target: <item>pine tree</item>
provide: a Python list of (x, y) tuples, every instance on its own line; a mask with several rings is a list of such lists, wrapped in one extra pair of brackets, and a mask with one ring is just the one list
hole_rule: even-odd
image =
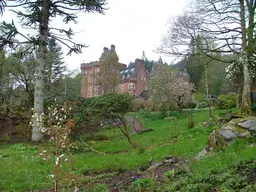
[[(52, 38), (68, 47), (70, 49), (68, 54), (75, 53), (81, 53), (82, 48), (87, 47), (83, 44), (77, 44), (72, 41), (72, 37), (74, 34), (71, 28), (67, 29), (52, 27), (50, 25), (51, 21), (56, 17), (60, 17), (63, 19), (63, 23), (67, 24), (71, 22), (77, 23), (77, 11), (92, 12), (96, 12), (104, 14), (106, 0), (64, 0), (60, 1), (54, 0), (18, 0), (16, 1), (2, 1), (2, 3), (6, 3), (6, 6), (14, 9), (13, 11), (19, 19), (22, 27), (30, 28), (36, 30), (37, 34), (33, 35), (33, 34), (26, 35), (17, 30), (14, 21), (11, 23), (2, 22), (0, 27), (3, 32), (3, 34), (0, 39), (0, 48), (7, 44), (5, 40), (10, 40), (12, 44), (17, 44), (26, 43), (31, 45), (31, 48), (37, 49), (38, 53), (37, 55), (39, 64), (36, 71), (35, 81), (34, 104), (33, 126), (32, 131), (32, 141), (39, 141), (43, 139), (41, 129), (43, 126), (42, 116), (44, 108), (44, 72), (46, 68), (47, 58), (49, 39)], [(11, 41), (15, 36), (22, 36), (25, 40), (22, 42)], [(0, 8), (2, 8), (4, 4), (0, 4)]]
[(64, 59), (63, 54), (62, 47), (58, 44), (54, 38), (51, 38), (49, 41), (47, 58), (47, 62), (45, 72), (45, 98), (47, 99), (58, 98), (60, 95), (62, 98), (65, 87), (64, 86), (65, 82), (64, 78), (66, 69), (66, 65), (64, 61), (62, 60)]
[(63, 54), (62, 47), (58, 44), (54, 38), (51, 38), (49, 41), (49, 61), (48, 65), (50, 66), (47, 66), (49, 71), (49, 79), (51, 82), (60, 78), (64, 76), (64, 72), (66, 71), (66, 66), (63, 60), (64, 59)]

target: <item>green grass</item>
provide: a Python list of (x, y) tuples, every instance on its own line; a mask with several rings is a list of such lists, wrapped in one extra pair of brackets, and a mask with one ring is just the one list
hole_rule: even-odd
[[(154, 131), (132, 136), (132, 139), (139, 147), (135, 149), (129, 144), (118, 129), (108, 129), (104, 130), (99, 134), (107, 136), (110, 139), (106, 141), (96, 141), (90, 142), (93, 148), (102, 152), (108, 153), (110, 155), (100, 155), (88, 150), (85, 146), (77, 142), (81, 150), (73, 154), (75, 172), (81, 175), (89, 171), (105, 171), (109, 170), (116, 171), (122, 171), (140, 167), (146, 165), (151, 161), (157, 161), (168, 156), (178, 156), (184, 158), (192, 158), (206, 145), (209, 134), (212, 132), (213, 128), (209, 127), (202, 128), (199, 126), (200, 122), (209, 119), (209, 111), (200, 111), (194, 114), (195, 127), (192, 129), (188, 129), (188, 117), (184, 117), (180, 116), (177, 120), (173, 121), (163, 120), (154, 120), (143, 118), (145, 128), (152, 128)], [(35, 189), (49, 188), (53, 186), (53, 181), (51, 177), (52, 171), (51, 166), (46, 164), (39, 156), (39, 152), (37, 147), (26, 143), (21, 144), (3, 145), (0, 146), (1, 163), (0, 184), (0, 191), (27, 191)], [(227, 169), (232, 165), (244, 160), (256, 159), (256, 147), (248, 144), (246, 140), (239, 140), (231, 147), (219, 152), (215, 152), (210, 154), (201, 160), (191, 162), (191, 170), (194, 174), (209, 175), (211, 170), (220, 171)], [(221, 110), (215, 110), (214, 113), (219, 114)]]

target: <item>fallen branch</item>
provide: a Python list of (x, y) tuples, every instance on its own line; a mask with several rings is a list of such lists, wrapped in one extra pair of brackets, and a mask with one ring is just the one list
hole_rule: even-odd
[(99, 154), (104, 155), (109, 155), (107, 153), (101, 152), (97, 150), (94, 149), (86, 143), (79, 137), (77, 138), (88, 148), (92, 151)]

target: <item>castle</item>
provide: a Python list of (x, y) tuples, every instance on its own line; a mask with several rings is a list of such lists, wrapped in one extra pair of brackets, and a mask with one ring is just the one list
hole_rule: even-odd
[(160, 57), (156, 65), (153, 65), (151, 73), (148, 72), (145, 67), (145, 61), (140, 59), (135, 59), (135, 66), (127, 67), (125, 64), (119, 63), (119, 59), (116, 53), (115, 46), (112, 44), (110, 50), (106, 47), (103, 48), (103, 52), (101, 56), (98, 61), (87, 63), (82, 63), (81, 66), (82, 81), (81, 84), (81, 96), (85, 98), (96, 97), (101, 95), (107, 92), (111, 92), (116, 91), (120, 93), (128, 93), (136, 97), (140, 97), (143, 92), (147, 89), (147, 83), (151, 75), (155, 75), (160, 68), (165, 65)]

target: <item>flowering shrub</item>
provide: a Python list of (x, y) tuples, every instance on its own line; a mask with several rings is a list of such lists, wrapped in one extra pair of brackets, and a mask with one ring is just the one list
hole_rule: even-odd
[(206, 108), (210, 106), (205, 102), (201, 102), (197, 104), (196, 108), (199, 109)]
[(55, 147), (54, 149), (54, 153), (48, 151), (42, 147), (39, 148), (40, 154), (43, 160), (50, 164), (51, 163), (50, 159), (54, 158), (55, 162), (53, 166), (53, 172), (52, 177), (54, 178), (55, 186), (55, 192), (59, 191), (61, 186), (65, 185), (66, 188), (68, 185), (72, 186), (76, 188), (77, 184), (77, 179), (76, 175), (72, 172), (72, 163), (70, 151), (72, 145), (70, 137), (71, 132), (75, 125), (74, 121), (71, 118), (69, 114), (71, 109), (66, 102), (63, 105), (57, 104), (54, 106), (47, 108), (46, 112), (42, 116), (43, 126), (40, 128), (44, 135), (48, 136)]
[(173, 100), (178, 109), (178, 110), (182, 110), (186, 104), (187, 104), (192, 101), (191, 100), (192, 91), (196, 91), (195, 90), (194, 84), (191, 83), (185, 79), (185, 77), (176, 75), (176, 77), (170, 84), (170, 90), (172, 97)]
[(66, 121), (66, 126), (68, 126), (72, 128), (74, 128), (75, 124), (75, 122), (73, 121), (68, 121), (67, 123)]
[[(244, 63), (242, 56), (240, 56), (238, 60), (232, 63), (228, 66), (225, 69), (226, 75), (227, 73), (226, 78), (231, 81), (238, 81), (243, 75), (243, 61)], [(256, 77), (256, 53), (254, 53), (252, 57), (249, 58), (249, 66), (251, 77), (254, 78)]]

